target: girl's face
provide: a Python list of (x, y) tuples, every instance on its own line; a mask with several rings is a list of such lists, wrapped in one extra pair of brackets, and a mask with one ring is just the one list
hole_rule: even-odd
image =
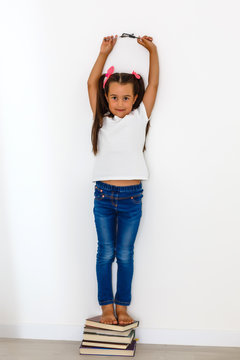
[(115, 115), (121, 118), (128, 114), (132, 111), (132, 107), (136, 100), (138, 95), (137, 94), (134, 98), (133, 89), (133, 83), (121, 84), (115, 81), (110, 83), (108, 95), (104, 94), (108, 102), (109, 109), (113, 115)]

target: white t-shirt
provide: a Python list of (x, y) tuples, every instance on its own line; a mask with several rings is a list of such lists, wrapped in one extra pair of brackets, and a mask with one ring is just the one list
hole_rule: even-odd
[(112, 118), (108, 116), (103, 117), (103, 126), (99, 129), (98, 138), (98, 151), (95, 157), (94, 154), (95, 161), (92, 176), (92, 181), (132, 179), (136, 179), (147, 180), (149, 176), (149, 172), (146, 163), (143, 151), (142, 152), (145, 140), (146, 126), (149, 119), (148, 119), (145, 107), (143, 102), (141, 102), (138, 108), (121, 118), (116, 115)]

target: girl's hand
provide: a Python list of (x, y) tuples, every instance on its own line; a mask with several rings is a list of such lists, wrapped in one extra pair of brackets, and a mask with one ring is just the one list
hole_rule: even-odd
[(145, 36), (138, 38), (137, 41), (140, 45), (144, 46), (149, 52), (154, 51), (152, 50), (156, 49), (156, 45), (152, 42), (153, 38), (149, 36), (146, 36), (145, 34)]
[(104, 38), (101, 45), (100, 52), (101, 53), (107, 54), (108, 55), (112, 50), (117, 40), (117, 36), (116, 34), (114, 38), (113, 35), (111, 36), (104, 37)]

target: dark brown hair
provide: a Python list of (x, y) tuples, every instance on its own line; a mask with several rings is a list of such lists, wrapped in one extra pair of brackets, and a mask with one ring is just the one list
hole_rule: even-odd
[[(92, 146), (92, 150), (95, 156), (98, 150), (97, 147), (98, 133), (103, 124), (103, 117), (107, 115), (108, 116), (113, 118), (115, 116), (109, 111), (108, 103), (104, 94), (108, 95), (109, 90), (109, 86), (111, 82), (117, 82), (121, 84), (133, 83), (133, 89), (134, 97), (137, 93), (138, 97), (133, 105), (132, 110), (138, 108), (144, 96), (145, 90), (144, 82), (142, 78), (138, 79), (133, 74), (125, 73), (113, 73), (108, 79), (105, 85), (105, 88), (103, 88), (103, 82), (105, 77), (105, 73), (101, 75), (98, 82), (97, 96), (95, 116), (92, 127), (91, 136)], [(145, 137), (149, 131), (150, 123), (150, 119), (147, 123)], [(146, 149), (146, 136), (144, 145), (143, 150), (144, 152)]]

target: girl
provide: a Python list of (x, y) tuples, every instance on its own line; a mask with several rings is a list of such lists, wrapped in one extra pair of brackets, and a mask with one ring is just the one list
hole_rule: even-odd
[[(98, 302), (102, 309), (101, 323), (126, 325), (134, 321), (127, 311), (127, 307), (131, 301), (131, 287), (133, 272), (133, 263), (134, 243), (137, 233), (142, 213), (142, 204), (143, 190), (141, 180), (148, 180), (148, 171), (143, 154), (145, 147), (146, 136), (150, 125), (149, 120), (154, 105), (158, 87), (159, 77), (159, 70), (158, 55), (156, 46), (152, 41), (152, 37), (146, 36), (137, 38), (137, 42), (149, 51), (149, 68), (148, 85), (145, 91), (143, 78), (134, 71), (130, 74), (126, 73), (114, 73), (114, 66), (110, 67), (106, 74), (102, 74), (104, 65), (117, 40), (117, 35), (104, 37), (101, 45), (100, 52), (88, 79), (88, 91), (90, 104), (93, 112), (93, 121), (91, 137), (94, 155), (96, 155), (92, 180), (96, 182), (95, 187), (94, 210), (93, 208), (98, 239), (98, 248), (96, 260), (96, 269), (98, 285)], [(115, 297), (113, 297), (112, 286), (112, 264), (116, 255), (118, 265), (117, 276), (117, 289)], [(114, 310), (114, 302), (116, 306), (116, 317)]]

